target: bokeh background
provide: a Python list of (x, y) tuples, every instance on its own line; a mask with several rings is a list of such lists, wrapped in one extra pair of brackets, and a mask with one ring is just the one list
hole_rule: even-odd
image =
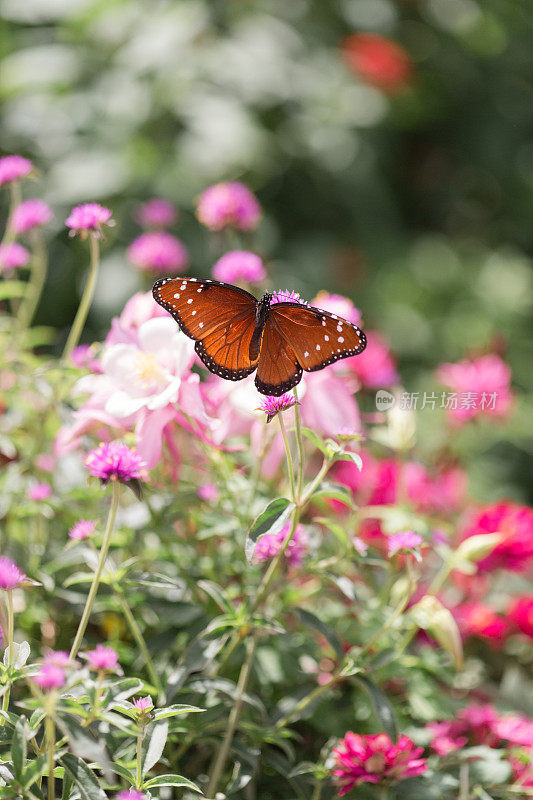
[[(112, 207), (117, 226), (105, 237), (103, 269), (85, 337), (89, 341), (105, 336), (111, 318), (136, 289), (149, 286), (128, 262), (124, 251), (138, 232), (133, 209), (147, 197), (164, 196), (181, 209), (175, 231), (191, 253), (191, 275), (208, 274), (216, 253), (194, 215), (194, 200), (206, 186), (225, 179), (241, 179), (255, 191), (266, 213), (252, 246), (266, 259), (273, 284), (312, 297), (320, 289), (347, 294), (361, 307), (366, 325), (384, 332), (398, 358), (406, 391), (435, 389), (434, 368), (441, 362), (492, 351), (501, 354), (510, 365), (518, 401), (514, 418), (502, 429), (487, 424), (484, 437), (464, 433), (456, 448), (471, 455), (473, 490), (480, 499), (493, 500), (493, 494), (531, 500), (529, 479), (532, 360), (530, 337), (533, 228), (533, 5), (509, 0), (181, 0), (2, 0), (0, 88), (3, 108), (1, 150), (29, 156), (39, 168), (42, 177), (30, 190), (52, 204), (56, 214), (50, 237), (51, 267), (37, 322), (58, 328), (58, 348), (73, 318), (83, 286), (87, 256), (84, 244), (70, 241), (62, 224), (72, 204), (95, 200)], [(371, 32), (385, 38), (385, 47), (369, 53), (370, 71), (357, 62), (351, 37)], [(422, 444), (451, 436), (429, 411), (420, 422)], [(403, 50), (387, 52), (388, 40)]]

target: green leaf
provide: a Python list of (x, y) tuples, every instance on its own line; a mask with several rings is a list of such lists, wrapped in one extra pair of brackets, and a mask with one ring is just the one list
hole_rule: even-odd
[[(12, 647), (13, 652), (11, 666), (15, 670), (21, 669), (26, 663), (30, 655), (30, 645), (26, 640), (20, 643), (13, 642)], [(11, 648), (9, 645), (5, 650), (3, 660), (4, 666), (8, 667), (9, 659), (9, 653)]]
[(129, 781), (130, 785), (135, 785), (136, 781), (136, 776), (133, 772), (123, 765), (114, 760), (111, 767), (114, 772)]
[(153, 716), (154, 720), (158, 720), (179, 715), (191, 713), (203, 712), (206, 710), (195, 706), (175, 704), (164, 708), (158, 709), (153, 712)]
[(45, 772), (47, 765), (47, 754), (45, 753), (28, 763), (22, 775), (20, 782), (24, 788), (30, 788), (35, 781)]
[(195, 784), (189, 780), (177, 774), (163, 774), (149, 780), (143, 784), (143, 789), (149, 789), (161, 787), (184, 787), (188, 789), (202, 794), (201, 789)]
[(248, 532), (245, 544), (245, 553), (248, 563), (252, 562), (257, 542), (261, 537), (268, 533), (276, 533), (281, 530), (295, 507), (295, 504), (286, 498), (277, 498), (269, 503), (262, 513), (256, 518)]
[(100, 786), (97, 778), (81, 758), (69, 753), (60, 758), (60, 762), (67, 773), (79, 789), (82, 800), (107, 800), (106, 796)]
[(226, 597), (223, 590), (216, 583), (206, 580), (197, 580), (197, 586), (209, 595), (217, 604), (221, 610), (226, 612), (233, 616), (236, 613), (233, 607)]
[(367, 676), (361, 675), (357, 675), (355, 679), (366, 689), (371, 699), (376, 714), (381, 724), (383, 729), (394, 742), (398, 737), (398, 727), (394, 710), (391, 704), (381, 689), (376, 686)]
[(340, 640), (335, 631), (328, 625), (322, 621), (312, 613), (305, 609), (297, 608), (295, 610), (303, 624), (313, 627), (319, 631), (327, 640), (340, 660), (344, 655), (344, 651)]
[(3, 300), (13, 298), (19, 298), (24, 295), (26, 287), (26, 283), (21, 281), (11, 280), (3, 280), (0, 285), (0, 300)]
[(336, 500), (351, 508), (354, 507), (353, 499), (350, 490), (346, 487), (342, 485), (328, 482), (323, 482), (312, 495), (313, 499), (320, 498), (331, 499)]
[(355, 465), (360, 472), (363, 467), (363, 462), (361, 456), (357, 453), (346, 451), (341, 451), (334, 454), (334, 461), (338, 461), (342, 460), (346, 461), (350, 461), (355, 464)]
[(11, 750), (12, 762), (16, 777), (20, 779), (24, 770), (27, 754), (26, 718), (21, 716), (18, 720), (14, 729)]
[(316, 523), (322, 525), (332, 532), (345, 548), (349, 547), (348, 546), (348, 534), (344, 527), (340, 524), (334, 521), (327, 518), (319, 517), (312, 520)]
[(88, 732), (86, 728), (82, 728), (80, 724), (72, 717), (65, 714), (59, 714), (55, 717), (57, 726), (67, 738), (69, 747), (73, 754), (81, 759), (89, 760), (96, 763), (103, 772), (108, 780), (111, 778), (112, 765), (107, 752), (104, 739), (94, 739)]
[(481, 786), (477, 786), (473, 788), (474, 794), (474, 795), (482, 800), (494, 800), (492, 796), (490, 796)]
[(317, 434), (312, 430), (306, 427), (302, 427), (301, 431), (304, 436), (313, 443), (316, 448), (325, 456), (328, 457), (329, 449), (325, 442), (323, 442)]
[(168, 734), (169, 723), (166, 721), (155, 721), (151, 723), (146, 727), (142, 745), (141, 755), (142, 771), (143, 776), (160, 760), (165, 746)]
[(349, 578), (345, 576), (338, 576), (333, 573), (327, 572), (322, 572), (322, 576), (333, 583), (345, 597), (354, 602), (358, 600), (353, 581)]
[(208, 664), (212, 662), (227, 640), (227, 635), (212, 639), (206, 639), (201, 636), (196, 637), (186, 649), (177, 667), (170, 675), (167, 681), (167, 701), (174, 696), (192, 673), (202, 671)]

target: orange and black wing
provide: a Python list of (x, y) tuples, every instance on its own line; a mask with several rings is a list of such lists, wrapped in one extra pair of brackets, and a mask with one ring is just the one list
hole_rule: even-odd
[(338, 316), (317, 308), (293, 303), (283, 302), (271, 306), (270, 319), (276, 326), (284, 341), (289, 342), (298, 362), (304, 371), (310, 372), (319, 370), (341, 359), (357, 355), (366, 348), (366, 336), (357, 326)]
[(262, 337), (260, 353), (255, 384), (259, 392), (266, 395), (280, 396), (299, 383), (302, 375), (302, 369), (289, 343), (276, 325), (272, 323), (273, 319), (269, 318), (266, 323)]
[(237, 287), (215, 281), (190, 278), (162, 278), (153, 285), (153, 298), (173, 316), (182, 331), (196, 342), (195, 349), (201, 360), (210, 371), (228, 380), (241, 380), (255, 370), (258, 361), (250, 359), (250, 344), (255, 325), (256, 299), (249, 293)]

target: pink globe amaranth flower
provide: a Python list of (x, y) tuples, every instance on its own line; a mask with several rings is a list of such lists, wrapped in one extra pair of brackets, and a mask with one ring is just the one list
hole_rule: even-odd
[(213, 266), (212, 275), (216, 280), (229, 283), (237, 283), (241, 282), (252, 283), (257, 283), (263, 281), (266, 277), (266, 272), (263, 265), (262, 259), (254, 253), (247, 251), (239, 250), (235, 250), (224, 254)]
[(465, 359), (457, 363), (444, 363), (437, 369), (436, 376), (440, 383), (451, 388), (456, 398), (446, 398), (448, 419), (455, 425), (461, 425), (474, 418), (484, 416), (502, 418), (509, 416), (514, 400), (510, 390), (511, 370), (497, 354), (489, 354), (473, 360)]
[(94, 348), (92, 345), (82, 344), (73, 349), (70, 355), (70, 359), (78, 368), (85, 368), (93, 372), (98, 373), (102, 372), (100, 361), (94, 356)]
[(38, 673), (34, 676), (33, 680), (39, 687), (45, 691), (49, 691), (55, 688), (61, 688), (65, 683), (65, 672), (61, 667), (51, 663), (44, 663)]
[(358, 33), (347, 36), (343, 41), (341, 47), (342, 56), (350, 68), (364, 81), (388, 93), (394, 93), (406, 87), (412, 81), (413, 67), (411, 58), (405, 49), (396, 43), (380, 35), (371, 33)]
[(40, 502), (50, 497), (52, 493), (52, 488), (48, 483), (42, 482), (32, 485), (28, 490), (28, 498), (35, 502)]
[(135, 218), (141, 227), (146, 228), (152, 228), (156, 229), (170, 227), (176, 222), (178, 214), (173, 204), (166, 200), (161, 198), (154, 198), (142, 204), (136, 211)]
[(35, 198), (24, 200), (16, 209), (13, 214), (12, 223), (14, 231), (17, 235), (24, 233), (34, 228), (46, 225), (52, 220), (52, 211), (49, 205), (45, 201)]
[(272, 293), (270, 300), (270, 305), (273, 305), (277, 303), (285, 302), (298, 303), (304, 305), (309, 305), (300, 295), (299, 293), (292, 290), (279, 290)]
[[(277, 533), (272, 533), (263, 535), (257, 543), (254, 553), (254, 562), (263, 562), (271, 559), (278, 555), (286, 538), (290, 533), (290, 524), (288, 523)], [(303, 525), (298, 525), (294, 534), (285, 551), (284, 556), (290, 565), (295, 566), (300, 566), (308, 550), (308, 539)]]
[(64, 668), (75, 665), (75, 661), (71, 660), (69, 654), (65, 651), (50, 651), (44, 658), (44, 663), (54, 665), (58, 667)]
[(395, 367), (395, 363), (387, 343), (383, 336), (379, 333), (374, 331), (366, 331), (367, 345), (364, 351), (356, 357), (348, 360), (349, 367), (365, 388), (379, 388), (391, 386), (397, 384), (400, 379)]
[(69, 530), (68, 535), (72, 540), (79, 541), (89, 538), (94, 532), (96, 525), (95, 521), (83, 520), (80, 520)]
[(519, 630), (527, 636), (533, 639), (533, 595), (526, 595), (516, 599), (509, 609), (507, 615), (512, 624), (516, 626)]
[(146, 464), (134, 449), (119, 441), (115, 441), (107, 443), (101, 442), (98, 447), (88, 453), (85, 464), (91, 476), (99, 478), (104, 484), (113, 480), (126, 484), (135, 480), (140, 480), (146, 477)]
[(143, 715), (150, 711), (153, 707), (153, 702), (150, 696), (145, 697), (132, 699), (132, 704), (134, 708), (139, 714)]
[(423, 752), (423, 747), (416, 747), (413, 741), (405, 735), (400, 736), (395, 744), (386, 733), (371, 735), (359, 735), (349, 731), (333, 750), (336, 767), (333, 771), (340, 796), (344, 795), (360, 784), (365, 783), (377, 784), (386, 782), (391, 783), (422, 774), (426, 769), (426, 760), (420, 757)]
[(509, 624), (506, 618), (498, 614), (491, 608), (480, 603), (463, 603), (451, 609), (464, 639), (474, 636), (485, 640), (492, 646), (500, 645), (507, 637), (509, 630)]
[(344, 296), (336, 294), (331, 294), (321, 290), (317, 295), (309, 304), (341, 317), (354, 324), (359, 325), (361, 318), (361, 312), (355, 306), (351, 300)]
[(89, 233), (95, 233), (100, 239), (102, 236), (101, 228), (104, 224), (110, 226), (114, 225), (114, 221), (111, 218), (112, 212), (108, 208), (104, 207), (97, 203), (87, 203), (76, 206), (73, 209), (64, 224), (71, 229), (70, 235), (72, 236), (79, 232), (83, 236)]
[(265, 396), (261, 401), (259, 407), (260, 410), (266, 413), (267, 417), (267, 423), (270, 423), (277, 414), (298, 404), (297, 398), (293, 395), (287, 393), (278, 397), (272, 396)]
[(218, 500), (219, 496), (219, 492), (215, 485), (211, 484), (205, 484), (199, 487), (197, 491), (197, 495), (201, 500), (209, 502)]
[(411, 530), (407, 531), (399, 532), (388, 537), (387, 538), (388, 555), (391, 557), (400, 552), (409, 552), (415, 550), (421, 546), (424, 541), (423, 537)]
[(14, 589), (20, 585), (26, 578), (26, 575), (20, 571), (16, 564), (10, 559), (6, 557), (0, 557), (0, 588), (9, 591)]
[(139, 790), (131, 788), (130, 789), (122, 790), (115, 796), (115, 800), (146, 800), (146, 795)]
[(118, 664), (118, 654), (112, 647), (98, 644), (95, 649), (87, 653), (88, 662), (91, 669), (97, 670), (116, 671)]
[(478, 572), (488, 572), (500, 568), (518, 572), (526, 570), (533, 557), (533, 509), (513, 503), (501, 502), (483, 508), (472, 515), (463, 530), (460, 537), (461, 541), (477, 534), (492, 533), (499, 533), (503, 538), (500, 542), (487, 557), (478, 562)]
[(129, 260), (137, 269), (157, 273), (182, 273), (188, 262), (188, 256), (186, 248), (178, 238), (165, 231), (146, 232), (138, 237), (130, 246), (127, 252)]
[(13, 242), (12, 244), (0, 245), (0, 270), (7, 272), (24, 267), (28, 264), (30, 258), (30, 254), (28, 250), (17, 242)]
[(197, 200), (197, 217), (202, 224), (214, 231), (219, 231), (226, 227), (232, 227), (244, 231), (253, 230), (257, 225), (261, 216), (261, 209), (255, 196), (246, 186), (239, 182), (229, 182), (214, 185), (205, 190)]
[(0, 186), (28, 176), (33, 171), (34, 167), (31, 161), (19, 155), (9, 155), (0, 158)]

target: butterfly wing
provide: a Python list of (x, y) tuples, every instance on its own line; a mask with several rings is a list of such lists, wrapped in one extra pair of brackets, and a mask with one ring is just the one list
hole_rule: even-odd
[(283, 340), (289, 342), (298, 362), (304, 371), (310, 372), (319, 370), (339, 360), (360, 354), (366, 348), (366, 336), (357, 326), (338, 316), (317, 308), (294, 303), (282, 302), (270, 307), (270, 319), (277, 328)]
[(255, 370), (258, 362), (250, 359), (250, 344), (255, 325), (256, 299), (249, 293), (237, 287), (215, 281), (190, 278), (162, 278), (153, 285), (153, 298), (173, 316), (182, 331), (196, 342), (195, 350), (200, 358), (211, 372), (229, 380), (241, 380)]
[(269, 319), (266, 323), (263, 334), (255, 384), (259, 392), (266, 395), (280, 396), (299, 383), (302, 375), (302, 369), (290, 345), (275, 324)]

